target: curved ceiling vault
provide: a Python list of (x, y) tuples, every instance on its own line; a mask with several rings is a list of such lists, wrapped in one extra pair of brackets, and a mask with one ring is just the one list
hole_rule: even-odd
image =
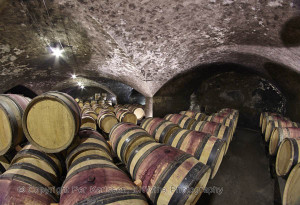
[[(253, 0), (163, 0), (134, 0), (130, 1), (120, 0), (95, 1), (81, 0), (46, 0), (46, 7), (39, 1), (20, 0), (7, 3), (5, 8), (0, 7), (0, 61), (1, 65), (0, 78), (4, 86), (1, 90), (8, 88), (21, 83), (41, 91), (49, 89), (61, 81), (69, 78), (72, 73), (76, 73), (83, 77), (94, 76), (105, 77), (120, 81), (131, 86), (146, 96), (152, 96), (169, 80), (178, 74), (191, 69), (196, 66), (217, 62), (228, 62), (246, 65), (250, 64), (263, 72), (263, 64), (269, 61), (284, 65), (296, 71), (300, 71), (300, 48), (299, 29), (296, 25), (300, 22), (299, 12), (300, 4), (298, 0), (267, 0), (263, 1)], [(54, 42), (61, 42), (65, 48), (64, 58), (59, 60), (51, 58), (46, 50), (47, 45)], [(258, 60), (250, 62), (247, 58), (238, 58), (239, 55), (246, 56), (257, 56)]]

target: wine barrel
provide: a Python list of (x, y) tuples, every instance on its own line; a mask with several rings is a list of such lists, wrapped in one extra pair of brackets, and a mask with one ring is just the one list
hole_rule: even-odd
[(266, 128), (265, 133), (265, 140), (267, 143), (270, 139), (270, 137), (274, 129), (278, 127), (280, 128), (289, 127), (300, 127), (300, 123), (298, 123), (290, 121), (280, 119), (280, 120), (269, 121)]
[(170, 121), (174, 123), (180, 125), (178, 126), (184, 129), (189, 129), (191, 125), (195, 122), (195, 119), (187, 117), (188, 116), (177, 114), (173, 114), (171, 115), (167, 115), (165, 118), (165, 119)]
[(1, 176), (0, 174), (0, 180), (9, 178), (13, 176), (20, 176), (23, 178), (28, 179), (28, 178), (40, 183), (43, 187), (51, 188), (56, 187), (59, 185), (59, 181), (56, 177), (56, 176), (44, 170), (43, 167), (39, 167), (28, 163), (15, 163), (9, 167)]
[(119, 109), (116, 114), (117, 119), (121, 122), (127, 122), (135, 124), (137, 124), (137, 118), (135, 114), (128, 110), (120, 109)]
[(82, 101), (80, 101), (79, 103), (78, 101), (78, 106), (82, 109), (84, 105)]
[(97, 102), (96, 100), (91, 100), (91, 101), (90, 105), (93, 106), (93, 105), (98, 103)]
[(5, 176), (0, 179), (0, 201), (2, 205), (22, 204), (23, 205), (48, 205), (52, 203), (57, 203), (57, 197), (50, 192), (51, 190), (47, 193), (47, 187), (43, 186), (40, 182), (33, 180), (29, 178), (26, 178), (20, 175), (14, 175), (10, 176)]
[(277, 113), (266, 112), (262, 112), (260, 115), (260, 121), (259, 125), (262, 129), (263, 122), (265, 119), (266, 118), (269, 116), (278, 116), (282, 117), (282, 115)]
[(64, 167), (64, 163), (61, 158), (58, 154), (47, 154), (39, 150), (35, 147), (33, 145), (27, 144), (29, 145), (24, 146), (21, 151), (19, 151), (13, 159), (12, 158), (11, 164), (22, 164), (20, 163), (30, 164), (37, 167), (43, 168), (43, 170), (49, 173), (59, 179), (64, 173), (65, 172)]
[(1, 123), (0, 130), (0, 155), (3, 155), (9, 151), (9, 149), (23, 142), (25, 138), (23, 133), (22, 126), (22, 117), (25, 110), (29, 102), (28, 99), (20, 95), (10, 94), (0, 95), (0, 125)]
[(112, 127), (118, 123), (118, 119), (116, 117), (113, 112), (112, 112), (108, 110), (104, 109), (99, 112), (99, 113), (97, 121), (99, 128), (105, 132), (105, 133), (109, 133), (111, 131)]
[(89, 111), (93, 111), (93, 109), (89, 106), (84, 106), (81, 110), (81, 114), (85, 114), (84, 113)]
[(232, 136), (232, 128), (228, 127), (225, 126), (220, 123), (204, 121), (196, 121), (191, 127), (190, 129), (193, 130), (201, 132), (208, 133), (216, 137), (225, 141), (226, 142), (226, 146), (225, 153), (227, 152)]
[(128, 108), (129, 111), (133, 112), (136, 116), (138, 120), (142, 120), (140, 119), (144, 118), (145, 114), (144, 110), (142, 108), (131, 105), (129, 105)]
[(211, 175), (211, 179), (213, 179), (217, 172), (224, 156), (226, 147), (226, 142), (215, 137), (210, 134), (201, 132), (194, 131), (183, 129), (178, 129), (171, 135), (167, 143), (172, 146), (192, 155), (197, 159), (204, 164), (208, 165), (212, 169)]
[(147, 142), (138, 146), (134, 151), (135, 154), (131, 155), (128, 161), (127, 166), (133, 180), (137, 180), (142, 182), (142, 190), (154, 204), (195, 204), (201, 195), (210, 177), (211, 169), (197, 160), (193, 156), (173, 147), (153, 142)]
[(86, 112), (82, 113), (90, 116), (95, 120), (97, 120), (98, 116), (99, 115), (95, 114), (97, 113), (92, 110), (87, 110), (89, 111), (84, 111)]
[(300, 164), (297, 164), (293, 169), (289, 175), (289, 176), (286, 182), (283, 194), (282, 204), (285, 205), (299, 205), (300, 203), (300, 197), (299, 193), (300, 187)]
[(72, 97), (64, 93), (51, 91), (52, 92), (45, 93), (33, 99), (28, 105), (24, 113), (23, 120), (23, 124), (22, 122), (24, 132), (28, 141), (39, 149), (45, 152), (50, 153), (56, 153), (61, 151), (67, 148), (72, 142), (80, 127), (81, 122), (81, 118), (80, 109), (77, 104)]
[(273, 131), (270, 138), (269, 149), (269, 154), (273, 156), (274, 155), (277, 153), (278, 148), (280, 144), (284, 138), (300, 138), (300, 128), (291, 127), (287, 127), (283, 128), (278, 127), (273, 130)]
[(78, 134), (79, 139), (81, 140), (75, 144), (80, 144), (77, 146), (73, 146), (68, 149), (68, 155), (66, 159), (66, 163), (68, 170), (72, 162), (81, 157), (87, 155), (97, 155), (102, 158), (112, 161), (111, 153), (110, 148), (108, 144), (102, 135), (96, 131), (92, 129), (81, 129)]
[(272, 116), (267, 116), (267, 117), (263, 119), (262, 126), (262, 134), (265, 134), (266, 129), (269, 122), (269, 121), (284, 120), (290, 120), (286, 118), (281, 116), (276, 116), (270, 115)]
[(96, 114), (99, 115), (99, 112), (103, 109), (101, 105), (97, 104), (95, 104), (95, 106), (94, 104), (92, 108)]
[(276, 159), (276, 164), (275, 166), (277, 175), (280, 176), (284, 176), (288, 174), (296, 164), (300, 162), (299, 153), (300, 155), (300, 139), (289, 138), (285, 138), (281, 143), (278, 149), (278, 151)]
[(144, 205), (148, 204), (147, 201), (141, 193), (137, 191), (138, 189), (126, 174), (118, 168), (109, 160), (100, 158), (97, 156), (91, 155), (89, 156), (81, 157), (73, 162), (71, 166), (66, 179), (62, 187), (62, 191), (60, 199), (60, 205), (71, 205), (75, 204), (79, 205), (88, 204), (129, 204)]
[(222, 118), (225, 118), (222, 123), (227, 126), (229, 126), (233, 128), (233, 132), (235, 132), (238, 121), (238, 113), (220, 112), (222, 113), (217, 113), (216, 116), (218, 116)]
[(92, 128), (96, 130), (97, 129), (97, 125), (95, 120), (94, 119), (94, 118), (87, 114), (83, 114), (81, 120), (81, 126), (80, 128), (88, 127)]
[(155, 140), (142, 128), (134, 124), (128, 123), (117, 123), (111, 131), (109, 136), (113, 151), (116, 153), (119, 158), (120, 159), (126, 164), (128, 159), (132, 153), (133, 150), (139, 145), (146, 142), (154, 142)]
[(178, 114), (189, 116), (187, 117), (194, 118), (196, 113), (192, 111), (188, 110), (189, 111), (182, 111)]
[(195, 114), (194, 119), (197, 121), (201, 121), (205, 119), (206, 115), (206, 114), (198, 112), (196, 113)]
[[(166, 143), (167, 143), (168, 140), (172, 133), (179, 129), (181, 129), (178, 125), (171, 122), (170, 121), (159, 118), (148, 118), (141, 123), (141, 127), (145, 129), (157, 142)], [(156, 122), (153, 124), (152, 124), (155, 120)], [(148, 126), (151, 123), (151, 129), (150, 126)]]

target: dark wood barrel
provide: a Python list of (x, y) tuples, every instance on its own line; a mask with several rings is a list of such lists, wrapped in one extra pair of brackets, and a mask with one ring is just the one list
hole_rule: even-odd
[(226, 143), (226, 148), (225, 153), (227, 152), (232, 136), (232, 128), (226, 126), (220, 123), (204, 121), (197, 121), (191, 126), (191, 130), (193, 130), (201, 132), (208, 133), (216, 137), (225, 141)]
[(269, 122), (269, 121), (284, 120), (289, 120), (289, 119), (282, 116), (272, 115), (271, 116), (267, 116), (263, 119), (262, 126), (262, 134), (265, 134), (266, 129)]
[(144, 118), (145, 114), (145, 113), (143, 109), (144, 108), (133, 106), (135, 105), (129, 105), (127, 108), (136, 115), (137, 119), (140, 120)]
[(135, 114), (128, 110), (120, 109), (116, 112), (116, 115), (117, 119), (121, 122), (127, 122), (135, 124), (137, 124), (137, 118)]
[(26, 108), (29, 103), (28, 99), (20, 95), (10, 94), (0, 95), (0, 125), (1, 123), (0, 130), (0, 155), (3, 155), (9, 151), (9, 149), (19, 144), (24, 141), (25, 137), (23, 133), (22, 126), (22, 117), (24, 112)]
[(83, 114), (81, 120), (81, 127), (79, 128), (83, 128), (88, 127), (92, 128), (96, 130), (97, 129), (97, 125), (95, 120), (94, 119), (94, 118), (87, 114)]
[(228, 127), (231, 127), (232, 129), (232, 135), (235, 131), (237, 123), (236, 119), (230, 119), (230, 115), (224, 114), (217, 113), (213, 114), (211, 116), (207, 116), (203, 121), (208, 121), (213, 122), (220, 123)]
[(141, 123), (141, 127), (145, 129), (157, 142), (166, 143), (173, 132), (181, 128), (178, 125), (171, 122), (170, 121), (159, 118), (148, 118)]
[(267, 143), (270, 139), (272, 133), (274, 129), (278, 127), (278, 128), (291, 127), (298, 127), (296, 128), (300, 127), (300, 123), (298, 123), (287, 120), (281, 119), (277, 119), (279, 120), (272, 120), (272, 121), (270, 120), (267, 125), (265, 132), (265, 140)]
[(24, 132), (28, 141), (39, 149), (45, 152), (50, 153), (56, 153), (61, 151), (67, 148), (72, 142), (78, 131), (80, 127), (81, 121), (81, 116), (80, 109), (77, 104), (75, 100), (70, 96), (64, 93), (51, 91), (43, 94), (33, 99), (28, 105), (24, 113), (23, 120), (23, 124), (22, 122)]
[(281, 128), (283, 127), (278, 127), (273, 130), (273, 131), (270, 138), (269, 149), (269, 154), (273, 156), (274, 155), (276, 155), (278, 148), (283, 139), (288, 138), (300, 138), (300, 128), (292, 127), (287, 127)]
[(112, 129), (109, 136), (111, 144), (113, 150), (121, 160), (126, 164), (128, 159), (132, 153), (133, 150), (139, 145), (146, 142), (154, 142), (155, 140), (142, 128), (134, 124), (128, 123), (119, 123)]
[(114, 125), (115, 125), (119, 122), (114, 113), (111, 111), (107, 109), (102, 109), (99, 113), (97, 121), (99, 128), (106, 133), (109, 133)]
[[(52, 203), (56, 203), (58, 201), (56, 196), (47, 191), (46, 193), (47, 187), (43, 186), (40, 182), (21, 176), (14, 175), (10, 176), (1, 177), (0, 182), (0, 203), (4, 205), (12, 204), (33, 205), (48, 205)], [(40, 191), (44, 189), (44, 192)]]
[(110, 161), (104, 158), (99, 158), (99, 156), (89, 155), (80, 158), (73, 162), (71, 166), (66, 179), (62, 187), (62, 191), (60, 199), (60, 205), (71, 205), (75, 204), (79, 205), (90, 204), (125, 204), (144, 205), (148, 204), (147, 201), (127, 175), (119, 169)]
[(21, 151), (18, 152), (13, 159), (12, 158), (11, 164), (22, 164), (20, 163), (30, 164), (34, 166), (42, 168), (45, 171), (49, 173), (59, 179), (64, 174), (65, 170), (64, 163), (62, 157), (57, 154), (48, 154), (41, 151), (32, 145), (28, 144), (28, 145), (24, 146)]
[(72, 162), (81, 157), (87, 155), (97, 155), (108, 160), (112, 161), (111, 153), (109, 145), (106, 141), (104, 137), (98, 132), (92, 129), (84, 128), (86, 129), (81, 129), (78, 134), (79, 142), (74, 143), (74, 146), (71, 146), (68, 150), (68, 152), (66, 160), (67, 169), (72, 163)]
[(295, 165), (300, 162), (300, 156), (299, 158), (300, 152), (300, 139), (289, 138), (285, 138), (281, 143), (278, 149), (278, 153), (277, 153), (275, 169), (278, 176), (284, 176), (288, 175)]
[(281, 116), (282, 118), (282, 115), (278, 113), (264, 112), (263, 111), (260, 115), (260, 121), (259, 125), (262, 129), (263, 121), (264, 121), (266, 117), (271, 116)]
[(289, 175), (289, 176), (286, 182), (283, 194), (282, 200), (282, 204), (285, 205), (299, 205), (300, 203), (300, 196), (299, 192), (300, 188), (300, 164), (297, 164), (293, 169)]
[[(134, 181), (135, 180), (142, 181), (142, 190), (154, 204), (195, 204), (201, 195), (209, 179), (211, 172), (210, 168), (197, 160), (193, 156), (173, 147), (153, 142), (148, 142), (138, 146), (134, 151), (135, 154), (130, 157), (127, 164), (128, 169)], [(165, 191), (158, 191), (163, 190)]]
[(174, 123), (180, 125), (178, 126), (184, 129), (189, 129), (190, 127), (196, 120), (187, 116), (178, 114), (173, 114), (171, 115), (167, 115), (165, 118), (165, 119), (170, 121)]
[(215, 176), (218, 170), (224, 156), (226, 147), (226, 142), (215, 137), (210, 134), (201, 132), (194, 131), (183, 129), (178, 129), (171, 135), (167, 143), (172, 146), (192, 155), (201, 162), (211, 167), (212, 170), (211, 175), (211, 180)]

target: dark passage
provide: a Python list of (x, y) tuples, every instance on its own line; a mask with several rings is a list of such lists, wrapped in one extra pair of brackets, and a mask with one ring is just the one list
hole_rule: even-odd
[(233, 140), (217, 174), (214, 179), (209, 181), (207, 187), (214, 191), (213, 187), (220, 188), (222, 192), (221, 194), (215, 193), (209, 194), (207, 193), (203, 194), (197, 204), (214, 205), (222, 204), (223, 205), (265, 205), (280, 204), (274, 196), (274, 190), (275, 180), (271, 178), (269, 167), (269, 160), (264, 151), (264, 145), (261, 139), (261, 136), (259, 132), (254, 131), (242, 128), (238, 128), (236, 132)]

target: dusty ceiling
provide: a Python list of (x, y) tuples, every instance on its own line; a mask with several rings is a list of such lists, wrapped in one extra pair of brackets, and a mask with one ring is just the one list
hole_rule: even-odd
[[(68, 79), (73, 72), (85, 78), (106, 77), (126, 83), (146, 96), (152, 96), (168, 81), (178, 74), (189, 70), (198, 65), (219, 62), (229, 62), (254, 67), (260, 72), (266, 72), (262, 66), (266, 62), (274, 62), (283, 65), (300, 72), (300, 60), (299, 17), (300, 0), (158, 0), (133, 0), (129, 1), (121, 0), (108, 0), (104, 1), (88, 0), (22, 0), (10, 1), (0, 0), (0, 79), (3, 83), (0, 90), (4, 91), (18, 84), (24, 84), (39, 92), (45, 91), (54, 87), (60, 82)], [(59, 41), (65, 48), (64, 58), (58, 60), (50, 56), (46, 46)]]

